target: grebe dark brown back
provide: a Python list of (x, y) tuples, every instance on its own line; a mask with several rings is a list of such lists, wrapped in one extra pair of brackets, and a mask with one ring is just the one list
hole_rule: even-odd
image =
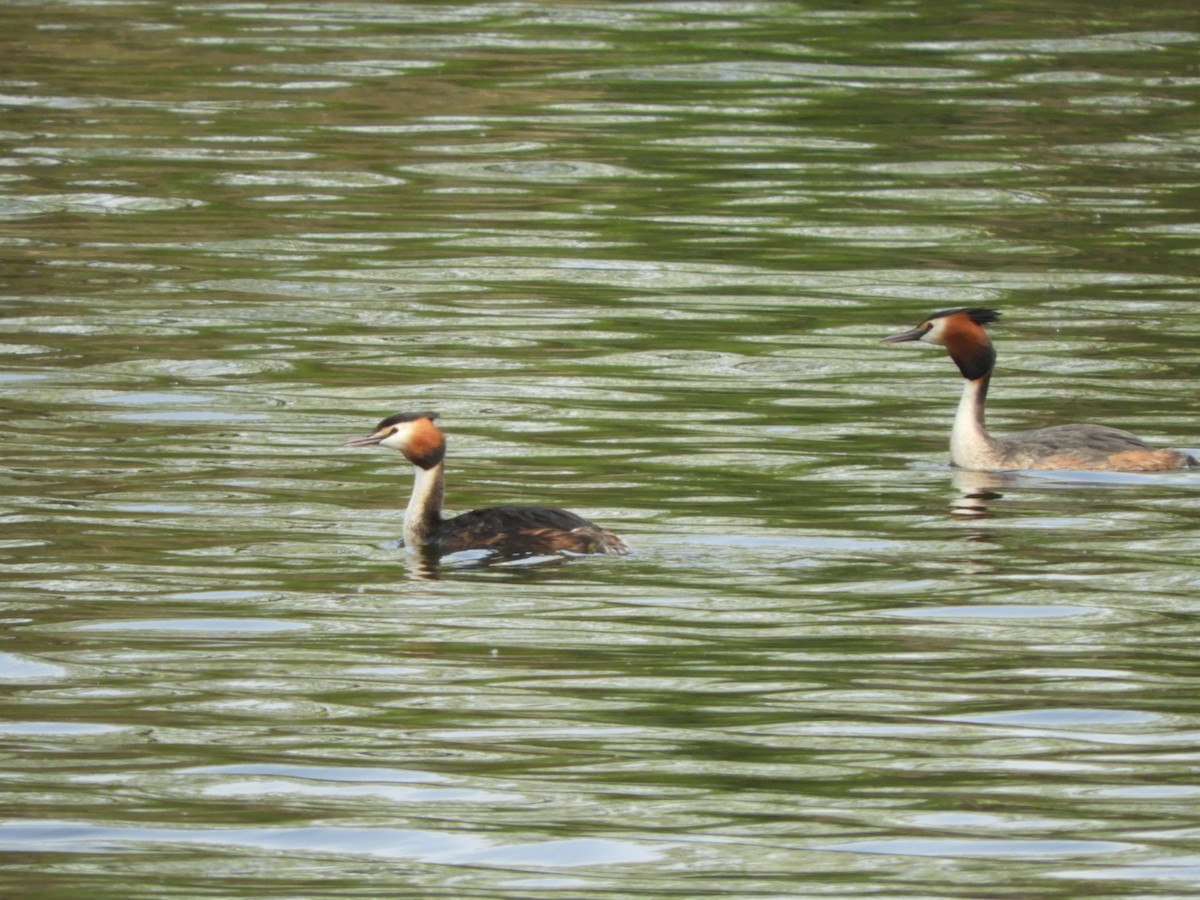
[(480, 549), (507, 556), (560, 553), (589, 554), (625, 554), (629, 549), (618, 536), (567, 510), (541, 506), (502, 506), (475, 510), (444, 520), (441, 508), (444, 492), (445, 439), (435, 424), (436, 412), (397, 413), (382, 420), (371, 434), (347, 441), (345, 447), (383, 446), (400, 451), (416, 468), (413, 490), (405, 515), (404, 542), (411, 549), (437, 555)]
[(924, 341), (945, 347), (966, 381), (951, 432), (950, 448), (951, 462), (958, 467), (977, 471), (1066, 469), (1124, 471), (1160, 471), (1198, 466), (1197, 460), (1182, 451), (1154, 449), (1129, 432), (1101, 425), (1077, 424), (1047, 427), (998, 438), (987, 433), (984, 420), (986, 394), (997, 356), (984, 326), (997, 322), (999, 314), (992, 309), (966, 308), (936, 312), (914, 329), (882, 339), (884, 343)]

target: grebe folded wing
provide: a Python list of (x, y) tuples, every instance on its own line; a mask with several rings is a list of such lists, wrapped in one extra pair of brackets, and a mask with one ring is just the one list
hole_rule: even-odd
[(1129, 471), (1161, 471), (1194, 467), (1198, 462), (1189, 455), (1173, 449), (1156, 449), (1132, 433), (1108, 426), (1087, 424), (1066, 424), (1011, 434), (996, 440), (1005, 453), (1006, 468)]
[(603, 553), (614, 554), (628, 553), (628, 548), (620, 538), (579, 515), (564, 509), (545, 506), (502, 506), (473, 510), (444, 521), (439, 539), (439, 548), (448, 554), (460, 550), (487, 547), (503, 552), (521, 551), (551, 553), (561, 552), (585, 554)]

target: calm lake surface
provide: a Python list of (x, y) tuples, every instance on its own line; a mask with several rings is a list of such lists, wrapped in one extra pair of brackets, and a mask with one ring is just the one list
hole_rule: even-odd
[[(635, 898), (756, 897), (1010, 898), (1195, 897), (1200, 890), (1200, 475), (978, 476), (950, 470), (946, 439), (962, 379), (940, 349), (876, 342), (948, 306), (1000, 308), (990, 422), (999, 431), (1084, 419), (1130, 428), (1160, 446), (1199, 448), (1200, 37), (1193, 3), (919, 3), (8, 3), (0, 43), (0, 217), (4, 447), (0, 483), (5, 561), (0, 650), (0, 894), (8, 898), (321, 897)], [(572, 508), (621, 533), (636, 553), (549, 565), (416, 567), (397, 543), (412, 474), (398, 454), (340, 447), (394, 411), (437, 409), (449, 440), (448, 508), (542, 502)]]

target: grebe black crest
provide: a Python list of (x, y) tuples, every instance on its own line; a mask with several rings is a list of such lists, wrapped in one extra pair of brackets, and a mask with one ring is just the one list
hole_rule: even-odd
[(439, 555), (469, 550), (487, 550), (503, 556), (554, 554), (625, 554), (629, 549), (618, 536), (567, 510), (541, 506), (502, 506), (475, 510), (443, 520), (441, 507), (444, 491), (445, 438), (434, 423), (438, 414), (431, 412), (403, 412), (381, 420), (371, 434), (346, 441), (345, 447), (381, 446), (400, 451), (416, 468), (413, 492), (405, 514), (404, 537), (406, 545), (411, 549)]
[(999, 313), (987, 308), (962, 308), (937, 312), (912, 329), (883, 339), (884, 343), (924, 341), (945, 347), (966, 381), (951, 432), (951, 462), (958, 467), (980, 471), (1068, 469), (1122, 471), (1159, 471), (1193, 467), (1200, 463), (1180, 450), (1156, 450), (1129, 432), (1106, 426), (1085, 424), (1062, 425), (1022, 432), (1001, 438), (988, 434), (984, 419), (986, 394), (997, 356), (985, 327), (998, 321)]

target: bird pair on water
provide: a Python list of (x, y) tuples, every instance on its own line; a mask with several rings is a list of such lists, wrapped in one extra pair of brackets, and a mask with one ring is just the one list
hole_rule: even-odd
[[(999, 314), (987, 308), (968, 308), (937, 312), (913, 329), (883, 339), (884, 343), (924, 341), (945, 347), (966, 381), (950, 435), (951, 464), (968, 470), (995, 471), (1021, 469), (1056, 470), (1158, 471), (1194, 467), (1198, 461), (1180, 450), (1155, 450), (1129, 432), (1100, 425), (1063, 425), (1022, 432), (1001, 439), (988, 434), (984, 424), (984, 402), (997, 355), (983, 326), (995, 323)], [(407, 547), (436, 555), (480, 549), (505, 555), (571, 553), (625, 554), (629, 549), (618, 536), (567, 510), (540, 506), (505, 506), (474, 510), (449, 519), (442, 519), (445, 439), (434, 423), (435, 412), (399, 413), (382, 420), (371, 434), (346, 442), (347, 447), (379, 445), (400, 451), (415, 467), (414, 489), (405, 514), (404, 536)]]

